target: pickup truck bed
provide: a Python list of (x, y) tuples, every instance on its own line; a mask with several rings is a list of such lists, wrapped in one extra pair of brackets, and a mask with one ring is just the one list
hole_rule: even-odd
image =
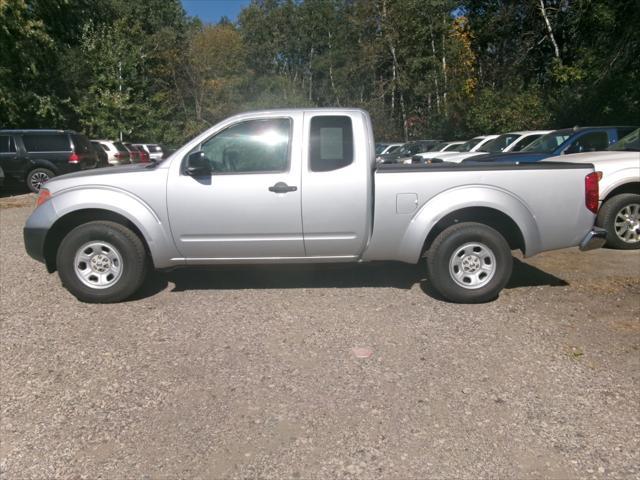
[[(584, 178), (594, 169), (589, 165), (546, 162), (542, 164), (511, 165), (507, 164), (469, 165), (426, 164), (406, 165), (380, 165), (375, 174), (374, 228), (370, 244), (363, 256), (363, 260), (380, 260), (391, 259), (416, 264), (422, 252), (424, 235), (449, 215), (449, 219), (438, 230), (457, 222), (491, 218), (490, 210), (495, 212), (494, 218), (512, 226), (505, 217), (510, 218), (521, 233), (513, 238), (512, 246), (523, 251), (525, 256), (531, 256), (543, 251), (578, 246), (594, 221), (592, 212), (586, 209), (583, 202), (579, 203), (571, 200), (584, 197)], [(375, 228), (376, 224), (386, 226), (380, 229)]]

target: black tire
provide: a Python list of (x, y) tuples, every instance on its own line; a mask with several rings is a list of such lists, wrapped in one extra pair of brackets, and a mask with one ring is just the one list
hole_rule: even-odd
[[(633, 241), (633, 238), (627, 238), (632, 241), (626, 241), (619, 235), (623, 232), (616, 231), (616, 218), (621, 211), (626, 208), (640, 208), (640, 194), (624, 193), (612, 197), (605, 201), (599, 211), (596, 222), (596, 225), (607, 230), (607, 239), (606, 246), (610, 248), (627, 250), (634, 249), (640, 249), (640, 223), (635, 223), (634, 229), (636, 233), (635, 237), (637, 240)], [(636, 222), (640, 222), (640, 217), (636, 215)], [(629, 235), (625, 233), (623, 235)]]
[(34, 193), (39, 193), (40, 189), (44, 183), (49, 180), (55, 176), (54, 172), (48, 169), (44, 168), (35, 168), (28, 173), (26, 179), (26, 185), (29, 190)]
[[(64, 237), (57, 252), (56, 262), (59, 275), (63, 285), (80, 301), (91, 303), (112, 303), (121, 301), (131, 296), (142, 284), (146, 275), (148, 262), (144, 246), (140, 238), (129, 229), (117, 223), (108, 221), (93, 221), (76, 227)], [(76, 272), (76, 255), (80, 255), (80, 249), (87, 244), (93, 244), (103, 242), (109, 247), (119, 255), (119, 273), (112, 284), (106, 287), (88, 286)], [(80, 260), (80, 265), (84, 264), (88, 272), (92, 269), (91, 264)], [(91, 246), (88, 251), (96, 252)]]
[[(465, 222), (447, 228), (436, 237), (427, 253), (427, 279), (434, 289), (447, 300), (459, 303), (480, 303), (494, 300), (510, 279), (513, 265), (513, 259), (509, 245), (502, 235), (494, 229), (483, 224), (471, 222)], [(473, 277), (478, 281), (477, 286), (465, 282)], [(454, 263), (466, 261), (463, 269)], [(453, 271), (457, 270), (460, 276), (456, 282)], [(492, 273), (486, 273), (482, 267), (491, 268)], [(473, 273), (466, 274), (466, 268), (475, 269)], [(462, 254), (453, 258), (456, 253)]]

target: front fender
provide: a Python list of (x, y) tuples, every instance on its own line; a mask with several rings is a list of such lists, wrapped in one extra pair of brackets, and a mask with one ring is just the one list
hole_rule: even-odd
[(496, 210), (510, 217), (520, 229), (525, 243), (525, 250), (527, 257), (541, 251), (541, 237), (534, 216), (524, 202), (514, 194), (496, 187), (488, 186), (475, 186), (471, 185), (453, 188), (440, 193), (424, 204), (413, 217), (401, 241), (398, 252), (401, 261), (412, 263), (418, 262), (427, 237), (436, 224), (447, 215), (462, 209), (474, 207), (484, 207)]
[(636, 183), (640, 183), (640, 172), (638, 167), (633, 168), (629, 167), (617, 171), (613, 173), (606, 174), (600, 182), (600, 199), (604, 200), (613, 190), (626, 184)]
[(54, 220), (49, 227), (53, 226), (53, 223), (74, 212), (82, 210), (96, 209), (109, 211), (122, 216), (135, 225), (142, 234), (151, 254), (155, 268), (165, 268), (173, 265), (169, 259), (179, 257), (171, 236), (168, 224), (162, 222), (160, 216), (145, 202), (140, 198), (126, 191), (111, 186), (84, 186), (64, 190), (56, 193), (41, 208), (48, 204), (53, 211)]

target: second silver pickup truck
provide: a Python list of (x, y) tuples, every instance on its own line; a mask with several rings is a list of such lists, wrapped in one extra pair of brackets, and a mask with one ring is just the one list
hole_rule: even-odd
[(237, 115), (210, 128), (159, 163), (108, 168), (60, 176), (47, 183), (24, 229), (26, 250), (32, 257), (45, 263), (50, 273), (57, 269), (63, 285), (80, 300), (90, 302), (117, 302), (131, 296), (141, 285), (149, 268), (166, 269), (183, 266), (245, 263), (398, 261), (416, 263), (426, 258), (427, 280), (442, 297), (454, 302), (483, 302), (495, 298), (511, 277), (513, 249), (520, 249), (526, 257), (547, 250), (578, 246), (585, 250), (601, 246), (605, 240), (605, 231), (593, 227), (598, 204), (598, 176), (591, 165), (542, 163), (522, 165), (385, 165), (376, 169), (373, 131), (368, 113), (357, 109), (296, 109), (253, 112)]

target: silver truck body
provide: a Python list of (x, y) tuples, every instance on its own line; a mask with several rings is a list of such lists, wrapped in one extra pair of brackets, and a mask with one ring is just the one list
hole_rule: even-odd
[[(588, 235), (594, 223), (595, 214), (585, 207), (585, 176), (594, 170), (590, 165), (535, 164), (525, 165), (471, 165), (383, 166), (376, 170), (373, 131), (368, 113), (357, 109), (310, 109), (252, 112), (231, 117), (196, 137), (159, 164), (135, 165), (80, 172), (55, 178), (46, 185), (52, 197), (33, 212), (25, 227), (25, 240), (30, 254), (55, 270), (55, 260), (47, 257), (47, 237), (61, 219), (82, 212), (101, 219), (101, 212), (118, 215), (135, 227), (143, 238), (155, 268), (167, 268), (186, 265), (287, 262), (347, 262), (389, 260), (414, 263), (419, 261), (430, 234), (443, 219), (484, 209), (508, 217), (518, 228), (522, 241), (518, 247), (528, 256), (547, 250), (576, 246)], [(250, 119), (289, 118), (292, 123), (288, 170), (277, 173), (235, 173), (213, 174), (207, 179), (194, 178), (183, 171), (183, 163), (188, 153), (198, 149), (202, 142), (231, 125)], [(350, 117), (353, 127), (353, 161), (349, 166), (326, 172), (312, 172), (309, 167), (309, 123), (311, 118), (325, 115)], [(279, 182), (298, 187), (294, 192), (274, 193), (268, 188)]]

